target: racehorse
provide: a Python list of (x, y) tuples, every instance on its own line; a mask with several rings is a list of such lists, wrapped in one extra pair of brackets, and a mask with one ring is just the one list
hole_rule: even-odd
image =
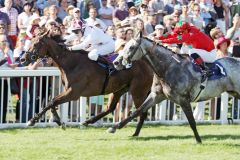
[[(137, 38), (129, 41), (124, 48), (123, 53), (113, 62), (116, 68), (132, 61), (143, 59), (153, 70), (158, 75), (154, 79), (153, 86), (150, 94), (144, 102), (131, 116), (110, 128), (109, 127), (109, 132), (114, 133), (116, 129), (120, 129), (135, 117), (144, 111), (152, 107), (156, 104), (166, 99), (170, 100), (181, 106), (194, 133), (197, 143), (201, 143), (201, 139), (197, 130), (190, 103), (194, 101), (204, 101), (218, 96), (225, 91), (234, 96), (240, 99), (240, 77), (239, 73), (240, 67), (240, 60), (229, 57), (220, 59), (215, 62), (222, 66), (225, 71), (225, 75), (218, 79), (202, 81), (202, 74), (193, 69), (193, 64), (190, 58), (176, 54), (171, 50), (160, 44), (159, 45), (147, 38), (142, 37), (140, 33)], [(203, 87), (202, 83), (205, 83), (205, 90)]]
[[(120, 98), (125, 92), (130, 91), (131, 94), (136, 107), (140, 106), (143, 102), (147, 96), (150, 91), (151, 85), (152, 85), (153, 73), (151, 69), (144, 61), (140, 61), (134, 64), (132, 68), (125, 70), (121, 71), (117, 71), (108, 77), (108, 82), (104, 88), (105, 79), (107, 75), (105, 70), (98, 64), (88, 58), (88, 52), (83, 50), (75, 51), (69, 51), (64, 47), (58, 44), (56, 37), (53, 36), (52, 32), (48, 31), (49, 32), (40, 32), (38, 36), (32, 39), (32, 43), (29, 49), (23, 56), (21, 60), (23, 64), (27, 65), (38, 58), (42, 58), (48, 56), (52, 58), (56, 63), (59, 69), (60, 69), (62, 82), (64, 86), (65, 91), (59, 95), (53, 98), (43, 110), (39, 113), (34, 116), (28, 123), (29, 127), (30, 126), (34, 125), (45, 112), (50, 109), (54, 114), (56, 120), (59, 125), (62, 125), (56, 111), (54, 111), (55, 107), (60, 104), (73, 100), (77, 100), (81, 95), (86, 97), (112, 93), (115, 94), (107, 110), (88, 120), (83, 123), (86, 127), (87, 125), (95, 122), (101, 118), (114, 111), (118, 102)], [(140, 116), (139, 124), (138, 122), (137, 128), (133, 136), (138, 136), (141, 128), (148, 113), (145, 113)], [(101, 92), (104, 90), (104, 93)]]

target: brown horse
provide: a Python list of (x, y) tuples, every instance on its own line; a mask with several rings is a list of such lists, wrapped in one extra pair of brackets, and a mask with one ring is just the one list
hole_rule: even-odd
[[(32, 61), (47, 56), (51, 57), (56, 63), (61, 72), (62, 83), (64, 84), (65, 91), (60, 94), (52, 99), (44, 109), (28, 122), (29, 127), (30, 126), (34, 125), (45, 112), (50, 109), (59, 120), (60, 121), (56, 111), (54, 111), (55, 106), (73, 100), (77, 100), (81, 96), (87, 97), (92, 96), (101, 95), (103, 90), (107, 72), (100, 65), (93, 61), (88, 59), (88, 52), (82, 50), (76, 51), (70, 51), (59, 45), (55, 36), (54, 38), (50, 32), (45, 32), (33, 39), (29, 51), (24, 54), (21, 60), (27, 65)], [(153, 72), (144, 61), (138, 61), (128, 70), (117, 71), (110, 76), (107, 83), (103, 94), (113, 93), (114, 96), (107, 110), (88, 120), (84, 122), (84, 126), (95, 122), (101, 118), (114, 111), (118, 102), (120, 98), (125, 92), (129, 91), (132, 95), (134, 102), (137, 108), (143, 103), (147, 96), (150, 90), (152, 84), (153, 76)], [(140, 116), (140, 120), (135, 131), (134, 136), (139, 135), (140, 130), (147, 115), (147, 111)], [(57, 123), (60, 125), (63, 123)]]

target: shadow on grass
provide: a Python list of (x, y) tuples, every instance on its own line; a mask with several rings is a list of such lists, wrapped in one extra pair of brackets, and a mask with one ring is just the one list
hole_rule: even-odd
[[(160, 136), (144, 137), (131, 137), (128, 139), (133, 140), (147, 141), (152, 140), (163, 140), (180, 139), (194, 139), (194, 136), (193, 135), (179, 136), (181, 135), (177, 136), (173, 135), (169, 135), (167, 136)], [(239, 139), (240, 141), (240, 135), (234, 135), (227, 134), (223, 135), (205, 135), (199, 136), (203, 139), (201, 140), (212, 140), (210, 139), (219, 140), (229, 140), (227, 139), (233, 140), (237, 140)]]

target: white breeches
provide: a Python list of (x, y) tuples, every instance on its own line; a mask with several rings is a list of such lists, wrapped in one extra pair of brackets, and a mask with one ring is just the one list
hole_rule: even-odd
[(217, 57), (217, 54), (216, 49), (213, 50), (209, 52), (205, 50), (201, 49), (196, 49), (194, 48), (189, 50), (189, 54), (197, 53), (203, 60), (204, 62), (211, 63), (215, 61)]
[(102, 45), (95, 46), (88, 54), (89, 59), (96, 61), (97, 61), (99, 55), (107, 55), (113, 52), (114, 52), (115, 47), (113, 42), (110, 42), (106, 43)]

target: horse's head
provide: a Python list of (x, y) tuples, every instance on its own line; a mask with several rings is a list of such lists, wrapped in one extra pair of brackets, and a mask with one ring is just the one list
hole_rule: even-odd
[(133, 61), (138, 60), (143, 56), (146, 54), (142, 47), (141, 48), (142, 34), (141, 32), (133, 39), (132, 39), (128, 42), (126, 44), (124, 48), (121, 52), (117, 58), (113, 63), (116, 69), (118, 69), (122, 68), (128, 64), (129, 64)]
[(20, 60), (23, 65), (27, 65), (35, 61), (39, 58), (44, 58), (46, 55), (47, 51), (47, 47), (46, 40), (45, 40), (48, 36), (49, 35), (49, 31), (46, 32), (45, 30), (38, 29), (37, 35), (31, 41), (30, 47), (29, 47), (28, 51), (26, 51), (24, 55), (20, 58)]

